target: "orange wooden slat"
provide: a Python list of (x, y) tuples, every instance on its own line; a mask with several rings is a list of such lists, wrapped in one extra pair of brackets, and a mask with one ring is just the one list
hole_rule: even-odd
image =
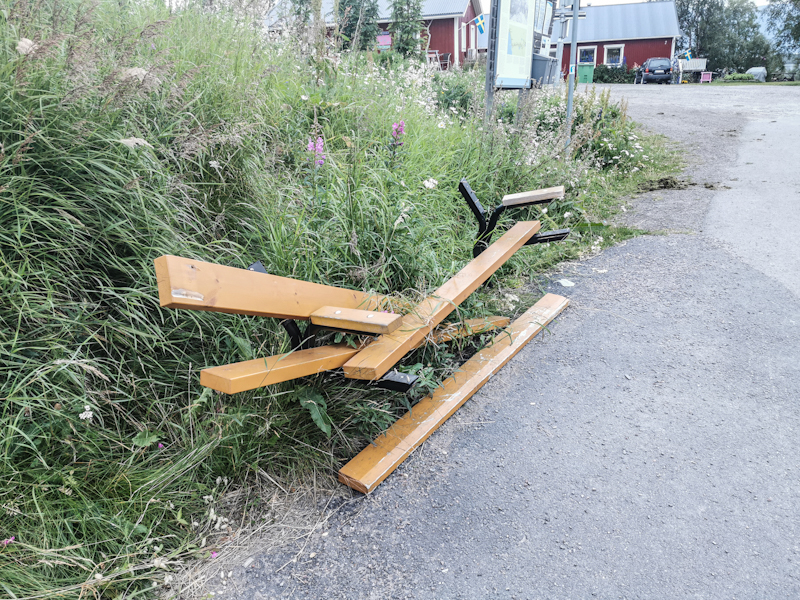
[(506, 327), (510, 322), (510, 318), (499, 316), (492, 316), (484, 318), (469, 319), (461, 323), (448, 324), (438, 328), (432, 332), (432, 343), (439, 344), (448, 342), (457, 339)]
[(232, 394), (315, 374), (324, 371), (339, 368), (359, 350), (343, 344), (334, 344), (315, 348), (209, 368), (201, 371), (200, 381), (201, 385), (229, 394)]
[[(300, 351), (208, 368), (201, 371), (200, 384), (221, 392), (232, 394), (319, 373), (323, 371), (340, 368), (360, 350), (341, 344), (335, 344)], [(435, 343), (445, 343), (458, 338), (505, 326), (509, 322), (508, 318), (495, 316), (484, 319), (469, 319), (459, 326), (453, 324), (432, 333), (431, 340)], [(423, 339), (420, 344), (426, 343), (428, 339)]]
[(507, 195), (503, 196), (502, 204), (507, 207), (513, 206), (517, 206), (550, 200), (563, 198), (565, 193), (564, 185), (548, 188)]
[(466, 298), (482, 284), (540, 229), (539, 221), (527, 222), (518, 222), (497, 241), (490, 246), (429, 297), (417, 306), (412, 313), (404, 316), (402, 326), (393, 333), (382, 335), (344, 365), (345, 377), (371, 381), (380, 378), (409, 351), (413, 348)]
[(482, 350), (463, 364), (459, 370), (431, 395), (422, 400), (339, 471), (339, 481), (363, 493), (371, 492), (416, 448), (422, 443), (497, 372), (509, 360), (564, 309), (569, 303), (567, 299), (553, 294), (547, 294), (513, 323), (509, 328), (495, 337), (492, 345)]
[(376, 334), (390, 333), (398, 328), (402, 322), (402, 315), (393, 313), (328, 306), (324, 306), (311, 313), (310, 317), (313, 324), (326, 327)]
[(160, 303), (162, 307), (187, 309), (280, 318), (309, 319), (312, 312), (326, 305), (373, 310), (378, 309), (383, 297), (358, 291), (318, 284), (185, 258), (166, 255), (155, 259), (155, 263)]

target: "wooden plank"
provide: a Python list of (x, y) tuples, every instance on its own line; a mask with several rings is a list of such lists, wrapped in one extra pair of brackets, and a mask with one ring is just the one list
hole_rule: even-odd
[[(265, 386), (319, 373), (323, 371), (340, 368), (360, 350), (339, 343), (300, 351), (208, 368), (201, 371), (200, 383), (204, 386), (229, 394), (256, 389)], [(506, 326), (509, 322), (509, 318), (496, 316), (483, 319), (470, 319), (460, 326), (453, 325), (433, 332), (432, 341), (437, 344)], [(429, 340), (423, 338), (421, 345)]]
[(324, 306), (311, 313), (310, 317), (312, 324), (327, 327), (369, 333), (379, 334), (390, 333), (398, 328), (402, 322), (402, 315), (393, 313), (372, 311), (340, 307)]
[(459, 370), (431, 395), (422, 400), (339, 471), (339, 481), (363, 493), (371, 492), (416, 448), (421, 444), (523, 347), (568, 305), (568, 299), (552, 294), (547, 294), (512, 324), (510, 328), (496, 336), (493, 344), (470, 358)]
[(429, 297), (416, 307), (412, 313), (404, 316), (402, 326), (393, 333), (382, 335), (344, 365), (345, 377), (366, 380), (375, 380), (381, 377), (412, 349), (466, 298), (482, 284), (540, 229), (539, 221), (517, 223), (499, 239)]
[(226, 266), (173, 256), (165, 255), (154, 260), (158, 284), (159, 300), (162, 307), (187, 309), (280, 318), (309, 319), (312, 312), (326, 305), (373, 310), (378, 309), (383, 297), (358, 291), (318, 284)]
[(208, 368), (201, 371), (200, 380), (201, 385), (229, 394), (250, 390), (338, 368), (344, 365), (346, 361), (357, 353), (358, 349), (342, 344), (330, 345), (226, 365)]
[(558, 186), (554, 187), (506, 195), (503, 197), (502, 204), (507, 207), (541, 203), (555, 199), (559, 199), (564, 197), (565, 190), (564, 186)]
[[(506, 327), (510, 322), (510, 318), (499, 316), (491, 316), (484, 318), (469, 319), (460, 324), (448, 324), (437, 329), (432, 332), (432, 336), (431, 343), (439, 344), (448, 342), (457, 339)], [(428, 342), (427, 337), (423, 342)]]

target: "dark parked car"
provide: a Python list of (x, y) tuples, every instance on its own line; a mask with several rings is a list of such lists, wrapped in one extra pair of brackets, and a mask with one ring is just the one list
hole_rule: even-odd
[(657, 58), (651, 58), (647, 60), (637, 69), (634, 83), (639, 84), (644, 84), (652, 82), (671, 84), (672, 75), (672, 67), (670, 59), (661, 57)]

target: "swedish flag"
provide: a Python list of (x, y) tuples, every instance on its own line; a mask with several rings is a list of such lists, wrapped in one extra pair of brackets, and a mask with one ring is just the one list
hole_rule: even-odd
[(690, 49), (685, 51), (678, 57), (687, 60), (691, 60), (692, 58), (692, 53)]
[(479, 33), (482, 34), (485, 32), (485, 25), (484, 16), (482, 15), (478, 15), (473, 21), (476, 25)]

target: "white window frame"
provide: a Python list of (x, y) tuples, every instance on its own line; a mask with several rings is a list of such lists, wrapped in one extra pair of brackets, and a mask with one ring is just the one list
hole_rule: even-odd
[(585, 45), (587, 46), (578, 46), (577, 51), (577, 55), (576, 59), (578, 65), (587, 65), (591, 63), (580, 62), (580, 55), (582, 50), (593, 50), (593, 61), (591, 64), (596, 67), (597, 61), (597, 45), (591, 46)]
[(453, 56), (451, 58), (451, 64), (455, 66), (459, 65), (460, 52), (459, 43), (460, 45), (459, 27), (460, 19), (457, 17), (453, 19), (454, 23), (454, 36), (453, 40), (454, 48)]
[[(622, 66), (624, 61), (624, 50), (625, 44), (615, 44), (604, 46), (604, 59), (603, 64), (610, 66)], [(608, 49), (620, 49), (620, 58), (619, 63), (612, 64), (608, 62)]]
[(460, 49), (465, 52), (468, 48), (467, 43), (467, 27), (466, 23), (462, 23), (460, 30)]
[(472, 49), (477, 49), (477, 43), (476, 26), (473, 24), (471, 24), (469, 34), (469, 47)]

